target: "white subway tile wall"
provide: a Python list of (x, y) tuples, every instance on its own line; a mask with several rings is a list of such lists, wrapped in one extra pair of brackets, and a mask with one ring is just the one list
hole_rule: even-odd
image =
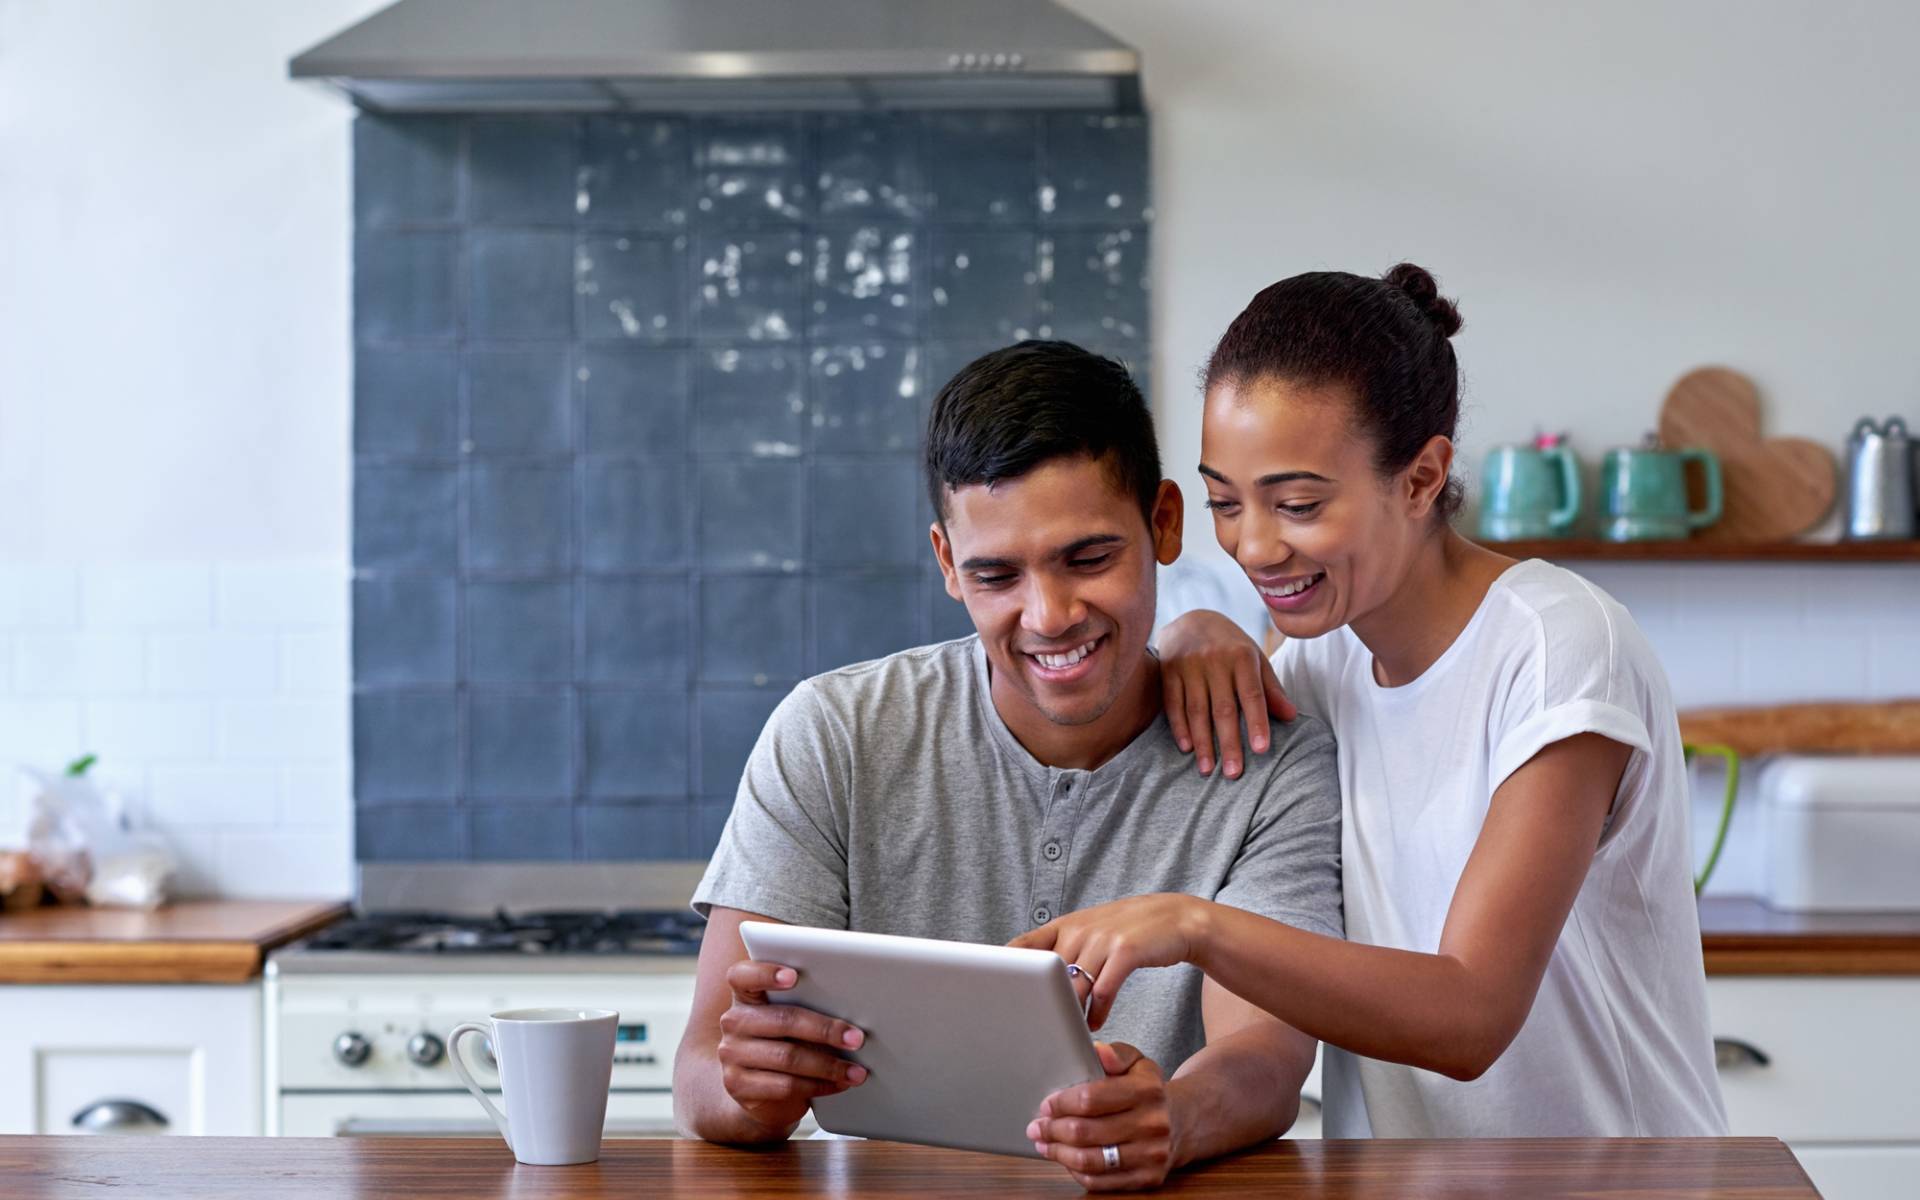
[(247, 897), (348, 895), (352, 887), (348, 616), (349, 572), (345, 563), (287, 562), (0, 566), (0, 765), (12, 776), (0, 790), (0, 846), (22, 845), (34, 787), (20, 767), (56, 771), (83, 752), (101, 756), (94, 777), (121, 798), (136, 821), (157, 831), (180, 859), (179, 892)]
[[(1576, 568), (1627, 606), (1662, 659), (1680, 707), (1920, 697), (1920, 564), (1830, 564), (1588, 563)], [(1740, 795), (1723, 855), (1707, 890), (1717, 894), (1750, 894), (1765, 891), (1766, 850), (1757, 809), (1759, 772), (1751, 762), (1743, 767)], [(1704, 760), (1693, 767), (1696, 859), (1705, 859), (1718, 820), (1725, 781), (1718, 764)]]
[(15, 687), (23, 694), (80, 694), (94, 696), (138, 695), (143, 689), (143, 639), (137, 635), (117, 633), (80, 633), (29, 631), (18, 635), (13, 646)]
[(0, 627), (9, 630), (43, 629), (62, 630), (76, 627), (79, 609), (79, 573), (69, 568), (44, 565), (0, 565)]
[(1906, 602), (1908, 614), (1899, 624), (1903, 627), (1873, 632), (1869, 640), (1869, 693), (1876, 696), (1889, 697), (1920, 697), (1920, 629), (1913, 628), (1915, 621), (1912, 611), (1916, 606), (1914, 599)]
[[(84, 751), (101, 754), (100, 779), (125, 796), (132, 812), (159, 828), (182, 861), (182, 891), (246, 896), (347, 894), (353, 861), (349, 720), (348, 570), (345, 564), (245, 564), (107, 567), (0, 566), (0, 766), (54, 769)], [(1577, 569), (1626, 604), (1660, 653), (1680, 705), (1920, 696), (1920, 565), (1581, 564)], [(1753, 892), (1764, 884), (1764, 855), (1750, 769), (1712, 892)], [(0, 790), (0, 845), (20, 845), (33, 788), (22, 775)], [(1707, 853), (1722, 784), (1716, 765), (1695, 768), (1697, 854)]]

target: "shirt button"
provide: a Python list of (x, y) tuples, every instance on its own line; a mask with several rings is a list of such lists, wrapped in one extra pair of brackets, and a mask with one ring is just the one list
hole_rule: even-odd
[(1049, 908), (1043, 905), (1034, 907), (1032, 914), (1034, 925), (1043, 925), (1052, 919), (1052, 914)]
[(1042, 846), (1043, 857), (1050, 862), (1059, 860), (1063, 852), (1058, 840), (1050, 840)]

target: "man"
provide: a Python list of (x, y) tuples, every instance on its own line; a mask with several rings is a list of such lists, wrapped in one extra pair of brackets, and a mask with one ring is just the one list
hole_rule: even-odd
[[(978, 635), (845, 668), (802, 683), (771, 716), (747, 765), (730, 820), (693, 903), (709, 917), (691, 1020), (676, 1060), (674, 1098), (681, 1131), (728, 1144), (786, 1139), (817, 1096), (860, 1086), (866, 1073), (836, 1052), (860, 1045), (862, 1032), (828, 1016), (766, 1002), (795, 979), (791, 969), (749, 961), (736, 930), (744, 918), (1000, 944), (1064, 912), (1143, 892), (1186, 891), (1322, 932), (1340, 935), (1339, 799), (1330, 734), (1306, 718), (1276, 732), (1274, 748), (1236, 779), (1193, 772), (1162, 717), (1159, 667), (1147, 646), (1155, 607), (1155, 568), (1180, 554), (1181, 494), (1162, 474), (1149, 411), (1121, 365), (1062, 342), (1026, 342), (985, 355), (961, 371), (936, 397), (927, 430), (926, 471), (937, 518), (929, 533), (950, 594), (965, 603)], [(1285, 1132), (1314, 1053), (1314, 1041), (1183, 967), (1136, 976), (1114, 1006), (1099, 1053), (1108, 1077), (1052, 1095), (1027, 1130), (1038, 1148), (1094, 1191), (1157, 1186), (1172, 1169)]]

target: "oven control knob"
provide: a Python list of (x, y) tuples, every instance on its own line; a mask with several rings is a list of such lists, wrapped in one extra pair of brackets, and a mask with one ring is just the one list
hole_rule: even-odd
[(434, 1034), (422, 1032), (414, 1035), (407, 1043), (406, 1052), (409, 1060), (417, 1066), (428, 1067), (435, 1065), (444, 1057), (445, 1049), (443, 1041)]
[(333, 1041), (333, 1054), (340, 1063), (349, 1067), (359, 1067), (368, 1060), (372, 1047), (368, 1040), (358, 1032), (344, 1032)]

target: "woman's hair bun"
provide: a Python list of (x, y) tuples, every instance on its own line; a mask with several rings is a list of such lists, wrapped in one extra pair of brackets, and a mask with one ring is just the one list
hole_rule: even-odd
[(1415, 305), (1449, 339), (1462, 328), (1463, 322), (1456, 305), (1451, 301), (1439, 295), (1437, 282), (1429, 272), (1416, 264), (1402, 262), (1389, 269), (1383, 276), (1384, 281), (1405, 293)]

